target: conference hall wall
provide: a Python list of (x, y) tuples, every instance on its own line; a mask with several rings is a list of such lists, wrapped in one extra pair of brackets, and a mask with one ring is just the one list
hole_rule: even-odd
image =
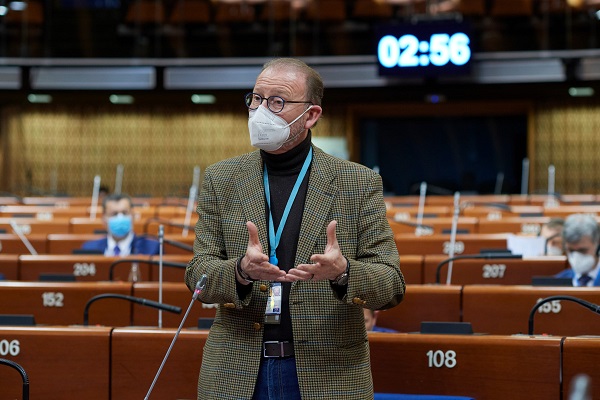
[[(137, 195), (165, 196), (170, 195), (185, 196), (191, 184), (194, 165), (199, 165), (202, 170), (216, 161), (251, 150), (248, 138), (246, 112), (240, 107), (207, 106), (202, 108), (183, 106), (140, 107), (134, 106), (124, 108), (50, 105), (45, 107), (8, 107), (1, 110), (0, 123), (0, 190), (24, 195), (62, 193), (77, 196), (91, 194), (94, 175), (100, 175), (104, 185), (111, 189), (114, 184), (117, 163), (124, 164), (123, 191)], [(528, 154), (532, 162), (531, 191), (543, 191), (547, 184), (547, 166), (552, 163), (557, 167), (556, 190), (562, 193), (600, 193), (600, 101), (548, 101), (532, 104), (526, 113), (528, 117)], [(323, 118), (314, 130), (315, 137), (342, 137), (347, 139), (352, 160), (359, 161), (357, 122), (352, 116), (353, 108), (348, 105), (335, 107), (327, 106)], [(494, 116), (494, 107), (478, 102), (479, 106)], [(461, 115), (460, 106), (457, 115)]]

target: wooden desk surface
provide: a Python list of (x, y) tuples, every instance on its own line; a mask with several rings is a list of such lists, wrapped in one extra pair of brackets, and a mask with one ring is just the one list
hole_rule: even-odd
[[(600, 303), (600, 288), (560, 287), (504, 286), (481, 285), (468, 285), (463, 288), (463, 321), (471, 322), (475, 332), (497, 334), (506, 334), (527, 333), (530, 312), (540, 299), (556, 295), (566, 295), (576, 297), (596, 304)], [(587, 309), (576, 303), (564, 300), (550, 302), (539, 308), (534, 317), (534, 334), (563, 335), (600, 335), (600, 319)]]
[[(7, 233), (5, 234), (0, 234), (0, 238), (1, 250), (3, 254), (31, 254), (27, 247), (19, 237), (19, 235)], [(46, 253), (46, 234), (31, 234), (25, 236), (38, 254), (42, 254)]]
[[(63, 255), (51, 254), (53, 255), (39, 255), (35, 256), (27, 255), (20, 256), (19, 261), (19, 279), (23, 281), (38, 281), (40, 274), (47, 273), (67, 274), (74, 275), (77, 281), (106, 281), (110, 280), (110, 265), (117, 261), (125, 261), (117, 264), (113, 268), (113, 281), (127, 281), (131, 267), (131, 262), (125, 262), (132, 259), (147, 260), (151, 256), (143, 255), (134, 255), (121, 258), (117, 257), (109, 257), (102, 255), (71, 254)], [(146, 281), (150, 279), (150, 266), (146, 263), (138, 263), (141, 274), (141, 279)]]
[(542, 225), (550, 220), (550, 217), (510, 217), (497, 220), (489, 220), (482, 218), (479, 219), (479, 233), (511, 233), (520, 234), (537, 235), (541, 230)]
[(55, 218), (51, 220), (42, 220), (34, 218), (4, 218), (6, 217), (0, 219), (0, 229), (1, 229), (8, 233), (14, 233), (11, 223), (13, 221), (21, 232), (26, 236), (34, 234), (69, 233), (69, 218)]
[(0, 254), (0, 273), (5, 277), (2, 279), (9, 280), (18, 280), (18, 265), (19, 254)]
[[(162, 302), (168, 304), (177, 306), (182, 309), (182, 314), (176, 314), (163, 311), (162, 316), (163, 327), (168, 328), (177, 328), (180, 324), (183, 317), (192, 299), (192, 294), (183, 281), (179, 282), (164, 282)], [(210, 304), (206, 304), (196, 301), (193, 305), (183, 327), (193, 328), (197, 327), (199, 317), (208, 318), (215, 318), (216, 310), (217, 305)], [(133, 309), (133, 326), (158, 326), (158, 311), (159, 310), (134, 304)], [(148, 299), (158, 301), (158, 294), (159, 284), (156, 282), (139, 282), (134, 284), (133, 289), (134, 296)]]
[[(460, 285), (481, 284), (524, 285), (530, 285), (533, 276), (551, 276), (567, 268), (566, 256), (548, 256), (522, 259), (461, 259), (453, 261), (451, 283)], [(440, 282), (436, 282), (436, 272), (440, 263), (449, 258), (447, 256), (437, 255), (424, 255), (424, 268), (423, 283), (446, 283), (449, 267), (448, 263), (444, 264), (439, 271)]]
[[(83, 324), (85, 306), (90, 299), (98, 294), (113, 293), (124, 295), (132, 295), (132, 283), (104, 282), (87, 282), (83, 283), (71, 282), (0, 282), (0, 314), (26, 314), (34, 315), (37, 324), (64, 325)], [(89, 325), (126, 326), (131, 325), (131, 303), (126, 300), (107, 298), (98, 300), (91, 304), (88, 311)]]
[[(442, 217), (438, 218), (423, 218), (421, 224), (431, 228), (427, 231), (438, 235), (451, 233), (453, 223), (451, 217)], [(389, 219), (390, 226), (395, 234), (407, 233), (408, 234), (414, 234), (417, 229), (423, 230), (423, 229), (427, 230), (429, 228), (417, 228), (411, 225), (417, 223), (416, 218), (412, 218), (405, 221), (397, 221)], [(457, 232), (464, 234), (471, 234), (478, 233), (478, 219), (471, 217), (459, 217), (457, 224)]]
[[(394, 237), (398, 250), (400, 254), (415, 254), (419, 255), (434, 254), (450, 254), (450, 235), (415, 236), (414, 234), (396, 234)], [(476, 254), (485, 249), (507, 249), (507, 244), (506, 242), (507, 234), (462, 234), (456, 235), (455, 250), (455, 255), (468, 254)]]
[[(111, 360), (111, 399), (143, 399), (147, 393), (175, 334), (176, 329), (115, 328), (112, 335)], [(198, 377), (201, 364), (203, 348), (208, 335), (208, 330), (191, 330), (183, 329), (180, 334), (160, 375), (151, 394), (150, 399), (196, 399)]]
[[(589, 376), (591, 380), (591, 398), (597, 398), (600, 394), (600, 371), (598, 368), (598, 359), (600, 359), (600, 337), (568, 337), (564, 340), (563, 347), (563, 399), (567, 399), (569, 394), (569, 390), (574, 377), (579, 374), (585, 374)], [(600, 316), (591, 316), (591, 318), (600, 318)]]
[(394, 393), (451, 395), (471, 396), (477, 399), (496, 400), (544, 400), (560, 398), (560, 338), (516, 336), (436, 335), (406, 334), (396, 334), (369, 332), (369, 340), (371, 355), (371, 365), (375, 392)]
[[(0, 342), (4, 343), (9, 351), (16, 355), (9, 354), (1, 356), (18, 363), (24, 368), (29, 378), (30, 399), (58, 400), (71, 399), (104, 400), (109, 399), (110, 377), (110, 339), (111, 327), (7, 327), (0, 326)], [(0, 370), (0, 397), (4, 399), (22, 399), (22, 378), (14, 369), (3, 366)]]
[(419, 284), (423, 283), (423, 255), (400, 255), (400, 268), (404, 276), (405, 280), (407, 284)]
[(460, 322), (461, 318), (461, 286), (445, 285), (409, 285), (407, 286), (405, 299), (397, 306), (387, 310), (383, 310), (378, 313), (377, 324), (379, 326), (390, 328), (402, 332), (418, 332), (422, 321)]

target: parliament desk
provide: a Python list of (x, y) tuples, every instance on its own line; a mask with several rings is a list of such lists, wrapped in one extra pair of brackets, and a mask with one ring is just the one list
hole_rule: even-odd
[[(508, 286), (476, 285), (468, 285), (463, 288), (462, 304), (463, 322), (471, 322), (474, 331), (479, 333), (504, 334), (528, 333), (528, 324), (530, 312), (539, 300), (550, 296), (561, 295), (573, 296), (595, 304), (600, 303), (600, 288)], [(542, 305), (536, 312), (534, 318), (534, 334), (567, 335), (600, 335), (600, 318), (584, 307), (571, 301), (563, 300), (555, 300)]]
[[(94, 219), (83, 217), (75, 217), (70, 219), (69, 224), (69, 233), (76, 234), (88, 234), (101, 233), (106, 232), (106, 227), (101, 216), (98, 216)], [(144, 220), (140, 218), (133, 218), (133, 229), (135, 233), (139, 234), (143, 233), (144, 224)], [(61, 233), (60, 231), (55, 233)]]
[(62, 219), (43, 220), (32, 218), (0, 218), (0, 230), (9, 233), (15, 233), (10, 222), (14, 222), (16, 226), (20, 231), (20, 232), (26, 236), (33, 234), (67, 233), (69, 232), (69, 219), (62, 218)]
[[(387, 217), (393, 220), (399, 221), (403, 220), (416, 219), (421, 209), (417, 206), (394, 206), (390, 207), (387, 207), (386, 212)], [(443, 206), (424, 206), (422, 211), (423, 213), (423, 217), (435, 218), (446, 217), (452, 217), (452, 208)]]
[[(598, 361), (600, 358), (600, 337), (596, 336), (594, 337), (566, 337), (563, 343), (563, 355), (562, 359), (563, 365), (563, 399), (568, 399), (569, 389), (575, 376), (579, 374), (587, 374), (591, 380), (591, 398), (597, 399), (600, 394), (600, 370), (598, 367)], [(600, 319), (600, 316), (595, 317)]]
[(87, 206), (60, 207), (46, 206), (26, 205), (0, 206), (0, 217), (4, 218), (13, 217), (21, 218), (27, 216), (38, 219), (51, 220), (55, 218), (60, 219), (67, 219), (67, 225), (68, 223), (68, 219), (74, 217), (82, 217), (89, 216), (90, 212), (90, 208)]
[[(73, 250), (80, 249), (84, 242), (103, 238), (106, 235), (100, 234), (91, 234), (51, 234), (47, 235), (47, 246), (45, 243), (41, 253), (58, 254), (72, 254)], [(166, 255), (177, 254), (185, 254), (191, 256), (192, 252), (188, 250), (179, 248), (172, 244), (168, 243), (168, 241), (175, 241), (189, 246), (193, 245), (195, 237), (193, 231), (187, 236), (183, 236), (179, 234), (165, 234), (164, 253)]]
[[(176, 329), (128, 328), (115, 328), (112, 334), (111, 359), (111, 399), (118, 400), (143, 399), (148, 391), (167, 351), (175, 335)], [(196, 399), (198, 377), (202, 358), (203, 348), (208, 335), (208, 330), (193, 330), (183, 329), (177, 339), (150, 396), (153, 399)]]
[[(546, 194), (532, 194), (534, 195), (527, 195), (529, 204), (536, 205), (543, 205), (547, 202), (549, 197), (556, 200), (560, 203), (560, 207), (564, 206), (577, 205), (593, 205), (594, 203), (598, 204), (598, 196), (591, 194), (570, 194), (560, 195), (559, 198), (551, 197)], [(519, 195), (513, 195), (512, 198), (518, 199)]]
[(4, 280), (18, 280), (18, 268), (19, 262), (18, 264), (19, 254), (0, 254), (0, 275), (2, 275)]
[[(0, 327), (0, 356), (18, 363), (24, 368), (29, 378), (30, 399), (59, 400), (72, 399), (105, 400), (110, 398), (110, 340), (111, 328), (104, 327)], [(22, 378), (15, 369), (0, 365), (0, 398), (5, 399), (21, 399), (23, 387)]]
[[(400, 255), (405, 254), (417, 255), (436, 254), (449, 254), (451, 249), (451, 244), (450, 235), (417, 236), (413, 234), (395, 234), (394, 238), (398, 251)], [(469, 254), (477, 254), (484, 250), (502, 250), (507, 248), (506, 234), (458, 234), (454, 246), (454, 255)]]
[[(169, 263), (178, 264), (183, 264), (187, 265), (193, 257), (192, 253), (188, 252), (187, 254), (167, 254), (163, 255), (163, 282), (177, 282), (179, 283), (184, 282), (185, 276), (185, 268), (174, 265), (168, 265)], [(150, 267), (150, 280), (155, 281), (159, 281), (160, 271), (160, 265), (156, 264), (152, 264)], [(159, 263), (161, 257), (156, 255), (149, 258), (154, 262)]]
[(404, 276), (406, 284), (419, 284), (423, 283), (423, 261), (424, 257), (421, 255), (400, 255), (400, 268)]
[[(125, 257), (108, 257), (103, 255), (71, 254), (53, 254), (49, 255), (39, 255), (35, 256), (23, 255), (19, 257), (19, 279), (23, 281), (39, 281), (41, 274), (52, 274), (73, 275), (77, 281), (110, 281), (110, 276), (111, 264), (118, 261), (120, 262), (113, 266), (113, 281), (128, 281), (132, 263), (127, 260), (149, 260), (151, 256), (145, 255), (133, 255)], [(150, 280), (150, 267), (148, 263), (139, 262), (138, 266), (141, 276), (141, 280), (146, 281)]]
[(531, 235), (537, 235), (540, 233), (542, 225), (546, 223), (550, 220), (550, 217), (508, 217), (497, 220), (489, 220), (481, 218), (479, 221), (479, 233), (509, 233)]
[[(1, 252), (4, 254), (30, 254), (29, 250), (25, 244), (17, 234), (0, 234), (0, 238)], [(26, 238), (37, 253), (42, 254), (46, 252), (46, 234), (31, 234), (26, 236)]]
[[(102, 282), (87, 282), (83, 283), (73, 282), (0, 282), (0, 314), (22, 314), (34, 316), (36, 324), (47, 325), (62, 325), (83, 324), (85, 306), (91, 298), (99, 294), (112, 293), (123, 295), (132, 295), (132, 283)], [(130, 326), (132, 319), (132, 305), (128, 300), (108, 298), (103, 298), (95, 301), (88, 307), (88, 319), (89, 325), (99, 324), (109, 326)]]
[(377, 319), (377, 325), (383, 327), (390, 328), (402, 332), (416, 332), (420, 331), (420, 325), (422, 321), (461, 322), (461, 286), (447, 285), (412, 285), (408, 284), (406, 290), (406, 295), (403, 301), (398, 305), (390, 309), (379, 311)]
[[(424, 226), (419, 227), (413, 226), (418, 223), (415, 218), (408, 220), (402, 220), (398, 221), (389, 219), (389, 223), (394, 234), (409, 233), (413, 233), (417, 232), (423, 235), (422, 233), (429, 234), (450, 234), (452, 227), (452, 218), (448, 217), (441, 217), (439, 218), (423, 218), (421, 224)], [(478, 233), (478, 219), (471, 217), (459, 217), (457, 223), (457, 233), (469, 234)]]
[(551, 217), (558, 217), (565, 218), (569, 215), (579, 213), (590, 214), (596, 216), (596, 217), (600, 215), (600, 205), (560, 205), (560, 207), (546, 207), (544, 211), (544, 216)]
[[(163, 283), (163, 293), (162, 302), (168, 304), (180, 307), (182, 311), (181, 315), (162, 311), (162, 326), (168, 328), (177, 328), (192, 300), (192, 293), (182, 280), (179, 282), (167, 282)], [(199, 318), (214, 318), (216, 313), (217, 304), (204, 304), (199, 301), (195, 301), (185, 322), (184, 327), (197, 327)], [(133, 308), (133, 326), (158, 326), (158, 310), (140, 305), (134, 303)], [(133, 296), (158, 301), (159, 284), (156, 282), (139, 282), (134, 284), (133, 289)]]
[[(458, 259), (453, 261), (452, 268), (451, 283), (460, 285), (481, 284), (526, 285), (530, 285), (534, 276), (551, 276), (567, 268), (566, 256), (545, 256), (520, 259)], [(439, 269), (440, 282), (436, 282), (436, 272), (440, 263), (449, 259), (445, 255), (424, 255), (424, 270), (423, 283), (446, 283), (449, 269), (449, 263), (445, 263)]]
[(477, 399), (494, 400), (547, 400), (560, 398), (560, 366), (561, 338), (555, 337), (452, 335), (397, 334), (370, 332), (369, 339), (373, 380), (375, 392), (384, 393), (429, 394), (470, 396)]

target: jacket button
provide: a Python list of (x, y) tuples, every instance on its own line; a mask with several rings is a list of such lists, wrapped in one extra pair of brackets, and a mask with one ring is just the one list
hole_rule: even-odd
[(358, 305), (362, 305), (366, 304), (366, 301), (361, 299), (362, 298), (356, 297), (352, 300), (353, 303)]
[(266, 284), (261, 284), (260, 286), (260, 290), (261, 292), (265, 292), (269, 289), (268, 288)]
[(256, 321), (253, 325), (253, 328), (257, 331), (261, 329), (261, 324), (257, 322)]
[(224, 306), (226, 308), (235, 308), (235, 304), (233, 303), (225, 303)]

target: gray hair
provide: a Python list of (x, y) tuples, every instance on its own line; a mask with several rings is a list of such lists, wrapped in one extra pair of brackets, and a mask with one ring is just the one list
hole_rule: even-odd
[(566, 218), (562, 234), (565, 243), (575, 243), (580, 241), (584, 237), (589, 237), (592, 241), (592, 242), (597, 244), (600, 240), (600, 228), (594, 216), (587, 214), (572, 214)]
[(271, 68), (283, 68), (294, 69), (304, 74), (306, 78), (306, 89), (308, 98), (313, 104), (321, 106), (321, 104), (324, 93), (324, 85), (321, 77), (318, 72), (299, 59), (291, 58), (276, 58), (265, 63), (261, 71)]

